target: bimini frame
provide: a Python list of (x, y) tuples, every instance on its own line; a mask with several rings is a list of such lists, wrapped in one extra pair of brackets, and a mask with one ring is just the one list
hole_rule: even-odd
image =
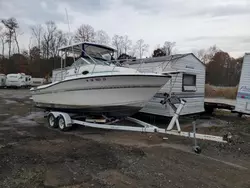
[[(101, 53), (107, 53), (111, 55), (111, 57), (116, 50), (111, 47), (104, 45), (99, 44), (90, 42), (79, 42), (81, 43), (77, 43), (59, 48), (59, 52), (61, 59), (61, 71), (57, 74), (60, 74), (61, 78), (62, 81), (63, 77), (63, 74), (68, 70), (65, 70), (66, 66), (66, 61), (68, 56), (71, 55), (73, 56), (74, 63), (78, 58), (83, 57), (89, 57), (93, 63), (94, 62), (96, 65), (96, 61), (88, 54), (88, 48), (95, 47), (96, 47), (103, 50), (102, 51)], [(91, 74), (94, 72), (95, 68), (95, 65), (91, 73)], [(110, 62), (111, 64), (111, 61)], [(114, 67), (115, 69), (115, 66)], [(77, 70), (77, 67), (76, 68)]]

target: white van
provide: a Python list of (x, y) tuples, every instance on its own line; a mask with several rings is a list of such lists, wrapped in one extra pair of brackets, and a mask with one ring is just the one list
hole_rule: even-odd
[(0, 74), (0, 88), (1, 88), (5, 87), (6, 83), (6, 75), (4, 74)]
[(11, 87), (18, 88), (25, 87), (26, 81), (25, 83), (25, 78), (26, 78), (25, 74), (21, 73), (16, 73), (18, 74), (8, 74), (6, 80), (6, 87)]

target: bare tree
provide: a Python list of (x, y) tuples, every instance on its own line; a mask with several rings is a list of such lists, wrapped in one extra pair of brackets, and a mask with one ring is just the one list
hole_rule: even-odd
[(47, 54), (48, 49), (47, 51), (47, 45), (44, 39), (43, 41), (42, 39), (41, 43), (41, 47), (40, 52), (42, 57), (45, 58), (46, 58)]
[(7, 31), (6, 30), (5, 36), (6, 34), (6, 42), (8, 43), (9, 47), (9, 56), (10, 58), (12, 44), (13, 40), (14, 40), (16, 44), (18, 49), (18, 53), (20, 53), (19, 45), (17, 39), (17, 35), (16, 31), (19, 27), (17, 20), (14, 18), (10, 18), (8, 19), (2, 19), (1, 21), (5, 27)]
[(49, 58), (49, 57), (51, 53), (50, 54), (51, 44), (52, 40), (54, 40), (54, 36), (57, 29), (57, 28), (56, 24), (52, 21), (48, 21), (47, 23), (46, 21), (46, 27), (45, 31), (43, 35), (42, 47), (44, 54), (47, 57), (45, 58)]
[(30, 53), (32, 45), (32, 41), (33, 37), (31, 35), (30, 37), (28, 47), (28, 53)]
[(205, 64), (209, 63), (216, 53), (220, 51), (220, 49), (215, 45), (212, 46), (207, 49), (201, 49), (195, 52), (194, 52), (199, 59)]
[(173, 42), (166, 41), (163, 46), (163, 48), (162, 46), (163, 53), (164, 51), (167, 56), (169, 55), (172, 55), (173, 54), (173, 50), (176, 44), (177, 43)]
[(35, 59), (40, 57), (40, 49), (36, 46), (35, 46), (31, 48), (29, 54), (31, 61)]
[(139, 55), (140, 60), (142, 58), (144, 53), (148, 51), (149, 45), (144, 43), (144, 41), (145, 40), (141, 39), (137, 41), (135, 47)]
[(73, 41), (74, 43), (74, 33), (68, 32), (64, 33), (64, 34), (67, 41), (67, 45), (71, 45), (72, 43)]
[(31, 28), (32, 36), (33, 36), (35, 37), (38, 48), (40, 49), (41, 47), (42, 33), (43, 35), (44, 30), (41, 24), (39, 24), (37, 25), (31, 26)]
[(0, 37), (2, 49), (2, 58), (4, 58), (5, 46), (6, 41), (6, 37), (5, 32), (2, 26), (0, 26)]
[(14, 39), (17, 47), (18, 53), (19, 55), (20, 53), (20, 49), (17, 37), (18, 35), (16, 30), (15, 29), (14, 35)]
[(196, 55), (204, 64), (206, 60), (205, 61), (206, 54), (206, 50), (205, 49), (201, 49), (199, 50), (194, 52), (195, 56)]
[(213, 58), (216, 53), (222, 51), (215, 45), (211, 46), (206, 50), (206, 52), (205, 63), (207, 63)]
[(14, 45), (12, 45), (12, 51), (11, 51), (13, 55), (16, 51), (16, 46)]
[(98, 30), (95, 34), (95, 42), (97, 42), (99, 44), (104, 44), (108, 45), (110, 42), (110, 38), (108, 34), (104, 31), (102, 30)]
[(5, 46), (5, 42), (6, 38), (5, 40), (5, 35), (0, 35), (0, 39), (2, 44), (2, 58), (4, 58)]
[(51, 42), (50, 50), (53, 56), (56, 57), (54, 56), (59, 56), (59, 47), (67, 45), (67, 40), (65, 32), (64, 34), (61, 30), (57, 30), (59, 31), (56, 31), (54, 36)]
[(131, 51), (132, 46), (132, 42), (128, 37), (126, 34), (124, 37), (123, 35), (122, 45), (122, 49), (123, 53), (127, 54), (130, 49)]
[(94, 42), (95, 38), (95, 34), (94, 29), (91, 25), (85, 24), (84, 24), (80, 26), (77, 30), (74, 37), (75, 42), (83, 42), (81, 41), (90, 42)]
[(130, 50), (128, 55), (132, 56), (130, 57), (135, 57), (137, 52), (137, 48), (136, 45), (134, 45), (130, 48), (132, 49)]
[(117, 51), (117, 57), (119, 57), (122, 53), (123, 38), (123, 37), (118, 35), (114, 35), (112, 39), (112, 46), (114, 46)]
[(23, 49), (21, 53), (24, 57), (25, 56), (28, 60), (29, 57), (29, 53), (28, 50), (24, 49)]

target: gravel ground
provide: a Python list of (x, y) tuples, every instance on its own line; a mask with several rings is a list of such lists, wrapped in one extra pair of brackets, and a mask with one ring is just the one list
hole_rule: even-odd
[[(232, 143), (226, 144), (204, 141), (198, 141), (203, 153), (199, 155), (192, 153), (192, 140), (168, 135), (166, 139), (162, 139), (164, 135), (100, 130), (81, 127), (75, 127), (69, 132), (62, 132), (47, 127), (42, 112), (32, 107), (28, 90), (13, 90), (1, 89), (0, 94), (0, 187), (22, 187), (26, 188), (43, 187), (62, 187), (66, 188), (95, 187), (145, 187), (185, 187), (222, 188), (226, 187), (245, 188), (250, 187), (250, 118), (239, 118), (235, 115), (220, 110), (213, 116), (202, 115), (197, 121), (198, 132), (219, 135), (229, 132), (233, 133), (234, 138)], [(184, 130), (192, 130), (191, 121), (185, 118), (180, 121)], [(163, 125), (163, 120), (153, 120), (158, 125)]]

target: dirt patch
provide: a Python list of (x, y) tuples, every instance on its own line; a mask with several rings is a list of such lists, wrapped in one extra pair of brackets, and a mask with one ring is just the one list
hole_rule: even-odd
[[(202, 187), (206, 188), (215, 187), (235, 187), (248, 188), (250, 184), (249, 178), (250, 172), (250, 121), (247, 117), (239, 118), (231, 114), (216, 112), (212, 117), (197, 120), (198, 132), (207, 134), (222, 135), (230, 131), (237, 138), (231, 144), (223, 144), (197, 140), (202, 149), (202, 155), (195, 154), (192, 150), (193, 140), (169, 135), (165, 141), (162, 135), (131, 132), (113, 131), (76, 127), (69, 132), (63, 132), (44, 126), (43, 113), (37, 111), (31, 112), (31, 105), (28, 96), (28, 90), (17, 90), (13, 96), (11, 90), (4, 90), (4, 94), (0, 93), (0, 109), (2, 116), (0, 115), (0, 187), (22, 188), (47, 187), (73, 188), (88, 187), (141, 187), (145, 188), (154, 187), (158, 188), (163, 187)], [(180, 120), (184, 130), (192, 130), (192, 120)], [(158, 125), (166, 126), (166, 121), (162, 122), (154, 122)], [(6, 95), (8, 100), (16, 101), (16, 103), (5, 103)]]
[(5, 99), (4, 102), (7, 104), (13, 104), (17, 103), (17, 102), (13, 100), (9, 100)]
[(98, 180), (102, 182), (102, 184), (109, 186), (117, 187), (118, 185), (121, 188), (126, 188), (128, 187), (135, 188), (139, 186), (139, 184), (137, 184), (137, 180), (127, 176), (126, 175), (119, 172), (115, 170), (106, 170), (108, 171), (104, 171), (98, 174)]
[(10, 125), (14, 125), (31, 126), (36, 126), (39, 124), (36, 121), (36, 119), (43, 117), (44, 114), (41, 112), (34, 112), (30, 113), (25, 116), (15, 115), (8, 118), (3, 121), (2, 120), (2, 124)]
[[(86, 140), (70, 140), (61, 141), (57, 140), (47, 142), (43, 140), (29, 143), (24, 142), (20, 142), (16, 145), (12, 145), (8, 147), (1, 148), (0, 152), (1, 164), (1, 168), (6, 172), (0, 175), (0, 180), (4, 180), (2, 186), (12, 183), (13, 187), (15, 187), (17, 181), (20, 184), (26, 184), (31, 181), (36, 185), (41, 184), (41, 181), (44, 186), (56, 186), (69, 185), (73, 183), (88, 182), (92, 182), (96, 184), (104, 185), (105, 183), (97, 181), (96, 175), (101, 172), (106, 170), (119, 168), (122, 164), (122, 159), (128, 155), (133, 159), (142, 157), (143, 153), (138, 149), (107, 145)], [(36, 166), (39, 165), (39, 172), (23, 167), (22, 174), (17, 170), (19, 166)], [(117, 155), (116, 151), (121, 151), (118, 153), (125, 156), (121, 157)], [(39, 176), (40, 172), (44, 176)], [(12, 178), (11, 182), (7, 181)]]

